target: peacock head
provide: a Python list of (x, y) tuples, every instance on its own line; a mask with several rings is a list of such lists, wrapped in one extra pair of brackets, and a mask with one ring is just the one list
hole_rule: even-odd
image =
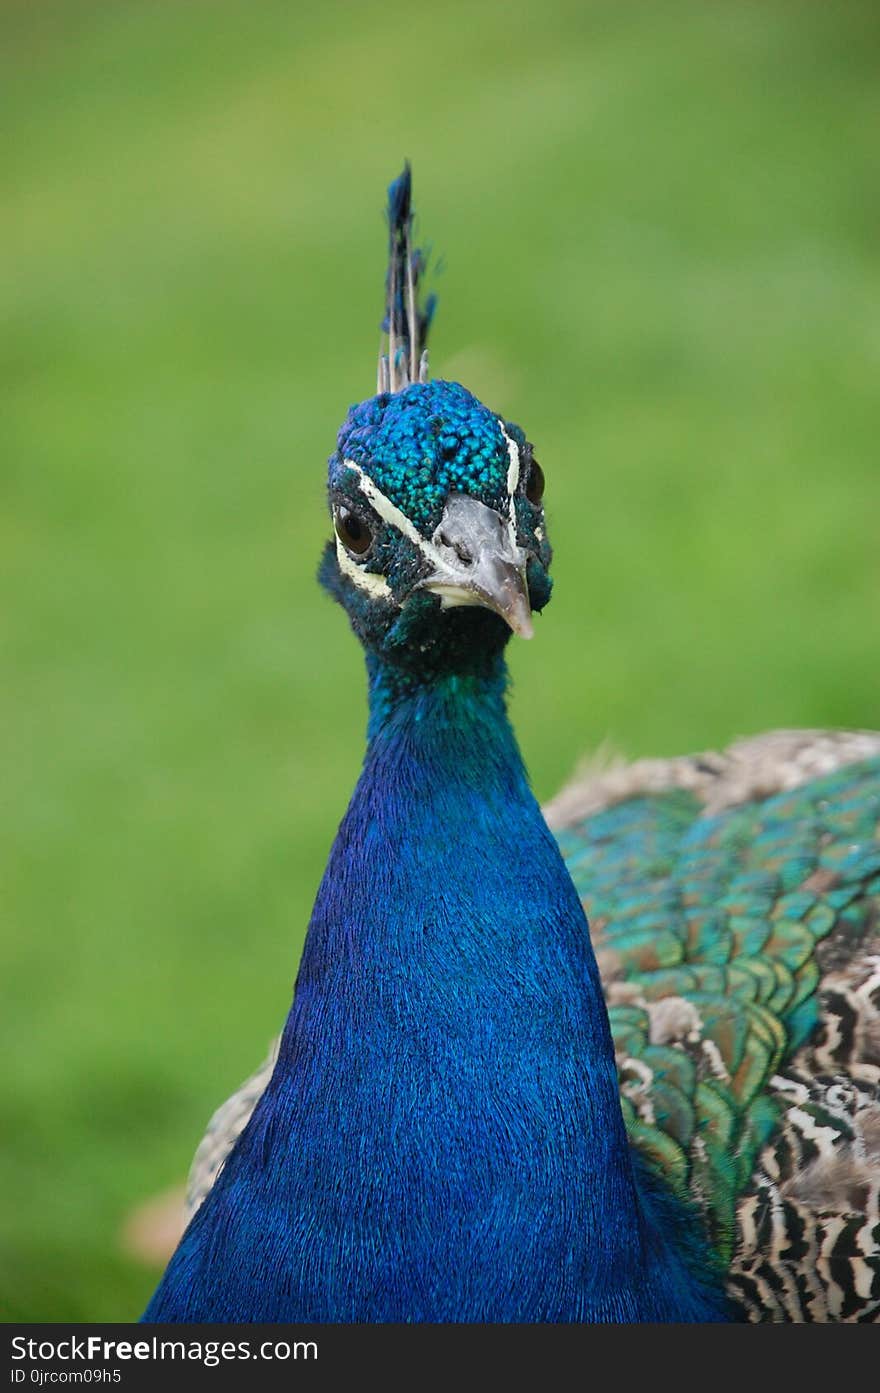
[(548, 571), (551, 556), (543, 510), (544, 475), (523, 430), (492, 411), (457, 382), (427, 381), (426, 339), (434, 304), (421, 309), (417, 296), (421, 257), (412, 247), (409, 167), (389, 189), (390, 258), (386, 287), (387, 350), (380, 353), (377, 395), (350, 408), (329, 463), (328, 500), (335, 536), (324, 551), (320, 582), (342, 603), (364, 648), (399, 666), (439, 671), (482, 667), (501, 651), (513, 632), (530, 638), (533, 615), (548, 603), (552, 584)]

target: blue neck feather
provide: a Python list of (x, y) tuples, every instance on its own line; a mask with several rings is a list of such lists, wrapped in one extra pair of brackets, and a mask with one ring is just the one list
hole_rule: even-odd
[(505, 711), (505, 669), (500, 654), (481, 671), (423, 682), (371, 659), (369, 743), (363, 771), (337, 836), (316, 902), (276, 1069), (255, 1114), (170, 1264), (144, 1319), (187, 1321), (538, 1321), (719, 1319), (725, 1316), (724, 1298), (697, 1243), (695, 1219), (635, 1163), (623, 1128), (612, 1048), (601, 986), (580, 901), (534, 798)]

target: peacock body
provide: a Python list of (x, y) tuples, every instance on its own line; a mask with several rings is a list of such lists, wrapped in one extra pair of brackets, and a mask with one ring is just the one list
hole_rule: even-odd
[(526, 436), (455, 383), (428, 381), (424, 342), (431, 313), (419, 310), (408, 170), (391, 188), (386, 334), (376, 396), (350, 410), (329, 465), (329, 501), (336, 535), (322, 561), (320, 581), (344, 607), (366, 651), (370, 706), (366, 760), (318, 892), (286, 1027), (268, 1065), (217, 1114), (195, 1160), (189, 1224), (144, 1318), (180, 1321), (709, 1321), (735, 1318), (872, 1319), (880, 1308), (880, 736), (781, 738), (755, 749), (607, 772), (573, 786), (541, 815), (506, 715), (504, 647), (551, 598), (542, 473)]
[(704, 757), (627, 770), (622, 782), (630, 795), (597, 811), (586, 810), (621, 787), (620, 776), (571, 790), (548, 810), (572, 876), (588, 908), (614, 1039), (629, 1139), (667, 1176), (697, 1199), (738, 1309), (753, 1320), (874, 1320), (880, 1308), (880, 736), (865, 733), (833, 736), (813, 732), (743, 742), (727, 760)]

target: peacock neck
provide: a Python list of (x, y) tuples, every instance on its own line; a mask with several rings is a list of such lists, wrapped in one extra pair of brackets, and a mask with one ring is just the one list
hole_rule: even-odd
[[(547, 1109), (571, 1110), (579, 1169), (592, 1176), (593, 1200), (607, 1186), (609, 1209), (634, 1204), (610, 1034), (602, 990), (581, 903), (535, 798), (505, 709), (506, 667), (500, 654), (481, 668), (435, 677), (428, 682), (370, 659), (370, 725), (364, 768), (331, 854), (309, 927), (288, 1036), (307, 1030), (319, 998), (324, 1029), (330, 1013), (361, 1054), (375, 1052), (377, 1069), (393, 1056), (416, 1097), (429, 1079), (441, 1084), (454, 1106), (434, 1114), (442, 1150), (453, 1118), (467, 1112), (477, 1133), (489, 1127), (495, 1109), (512, 1110), (529, 1136), (528, 1150), (540, 1154)], [(492, 1156), (484, 1140), (473, 1146), (472, 1158)], [(337, 1048), (327, 1051), (326, 1068), (341, 1057)]]
[(505, 671), (501, 658), (483, 668), (423, 681), (370, 662), (370, 737), (362, 773), (335, 842), (314, 908), (276, 1068), (250, 1123), (192, 1224), (149, 1312), (149, 1318), (285, 1321), (576, 1321), (702, 1319), (717, 1317), (717, 1293), (707, 1303), (676, 1247), (680, 1223), (662, 1195), (659, 1210), (636, 1171), (624, 1129), (607, 1014), (583, 908), (528, 783), (505, 709)]
[[(531, 1049), (554, 1049), (553, 1030), (593, 1076), (592, 1103), (609, 1113), (597, 1135), (622, 1135), (613, 1053), (604, 1000), (582, 906), (555, 841), (534, 798), (506, 709), (507, 670), (500, 653), (482, 666), (424, 679), (368, 658), (370, 717), (364, 767), (339, 832), (317, 897), (302, 960), (294, 1016), (310, 1008), (309, 982), (336, 983), (343, 964), (352, 971), (340, 1009), (363, 1014), (368, 1044), (393, 1020), (415, 1039), (441, 1021), (447, 1030), (460, 1019), (467, 1053), (481, 1049), (477, 1038), (483, 1030), (523, 1060)], [(457, 1070), (463, 1056), (454, 1051), (447, 1062)], [(539, 999), (541, 1031), (536, 1030), (534, 1007)]]
[[(391, 664), (372, 653), (367, 654), (369, 702), (368, 745), (393, 739), (395, 731), (409, 723), (454, 741), (468, 733), (477, 733), (493, 747), (502, 745), (519, 757), (506, 709), (508, 674), (503, 652), (498, 652), (449, 671), (424, 673)], [(453, 742), (448, 748), (454, 756), (456, 746)]]

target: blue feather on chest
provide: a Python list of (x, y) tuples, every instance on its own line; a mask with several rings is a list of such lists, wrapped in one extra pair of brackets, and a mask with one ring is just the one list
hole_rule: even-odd
[[(527, 783), (504, 711), (501, 676), (420, 689), (399, 704), (371, 741), (360, 781), (340, 830), (318, 895), (273, 1079), (211, 1194), (192, 1223), (146, 1318), (317, 1321), (553, 1321), (694, 1318), (721, 1310), (675, 1255), (676, 1217), (671, 1196), (661, 1198), (670, 1214), (653, 1215), (651, 1187), (641, 1196), (620, 1113), (608, 1024), (583, 908)], [(381, 676), (374, 684), (374, 708), (383, 704)]]

